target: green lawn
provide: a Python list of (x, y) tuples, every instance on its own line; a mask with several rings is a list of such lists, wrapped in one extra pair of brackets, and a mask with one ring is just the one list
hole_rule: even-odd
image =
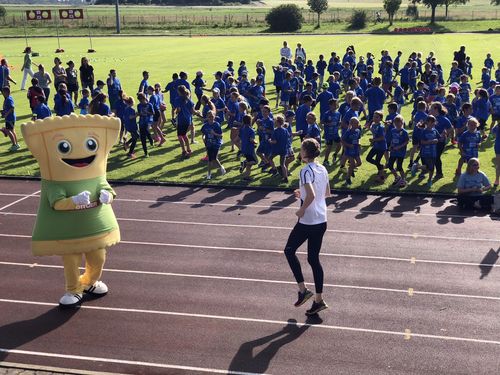
[[(272, 81), (271, 65), (276, 63), (283, 36), (156, 38), (150, 37), (96, 38), (93, 43), (97, 53), (89, 56), (96, 70), (96, 78), (105, 79), (108, 68), (115, 68), (126, 91), (133, 95), (138, 87), (143, 69), (150, 70), (150, 83), (159, 82), (163, 85), (168, 82), (173, 71), (186, 70), (192, 79), (195, 71), (201, 68), (205, 71), (205, 78), (211, 83), (213, 71), (224, 69), (226, 60), (246, 60), (249, 67), (253, 66), (257, 60), (263, 60), (269, 71), (267, 81)], [(491, 51), (496, 62), (500, 59), (500, 37), (496, 34), (487, 35), (477, 34), (442, 34), (429, 36), (378, 36), (374, 35), (318, 36), (290, 36), (286, 38), (292, 46), (301, 41), (311, 57), (321, 53), (328, 55), (331, 50), (344, 51), (347, 45), (354, 44), (359, 55), (370, 51), (378, 55), (380, 50), (386, 48), (393, 52), (400, 48), (406, 57), (412, 51), (421, 51), (426, 55), (429, 50), (433, 50), (447, 71), (453, 51), (463, 44), (467, 46), (467, 51), (473, 58), (475, 79), (479, 76), (480, 67), (486, 52)], [(171, 129), (168, 133), (168, 141), (163, 147), (152, 149), (150, 159), (141, 158), (142, 150), (137, 151), (138, 159), (127, 160), (124, 151), (117, 147), (112, 151), (109, 167), (109, 179), (203, 183), (206, 169), (205, 164), (199, 160), (205, 153), (200, 137), (194, 148), (194, 155), (190, 160), (181, 161), (179, 147)], [(3, 137), (0, 141), (0, 175), (14, 175), (35, 176), (39, 173), (36, 164), (21, 141), (22, 149), (16, 153), (5, 152), (9, 145)], [(227, 176), (214, 178), (211, 183), (241, 184), (235, 154), (229, 152), (229, 135), (225, 134), (225, 143), (221, 152), (221, 159), (228, 172)], [(453, 176), (458, 156), (457, 148), (448, 148), (444, 157), (444, 178), (433, 185), (432, 192), (451, 192), (454, 188)], [(22, 39), (4, 40), (1, 47), (1, 53), (13, 67), (13, 77), (20, 83), (21, 78), (19, 70), (24, 43)], [(384, 185), (374, 185), (375, 168), (364, 161), (351, 187), (375, 191), (388, 190), (392, 178)], [(78, 62), (88, 48), (88, 40), (84, 38), (65, 38), (61, 42), (67, 53), (60, 55), (63, 61), (73, 60)], [(32, 47), (41, 55), (34, 60), (50, 67), (57, 44), (55, 39), (32, 39)], [(19, 84), (14, 90), (14, 98), (17, 104), (18, 124), (31, 117), (25, 93), (18, 90)], [(490, 141), (481, 151), (482, 168), (489, 176), (494, 177), (493, 154)], [(276, 179), (254, 170), (252, 186), (285, 186)], [(330, 169), (333, 187), (341, 187), (344, 182), (336, 164)], [(425, 191), (424, 182), (413, 178), (405, 191)], [(296, 186), (299, 164), (293, 164), (290, 186)], [(410, 107), (406, 105), (402, 112), (405, 118), (409, 118)], [(270, 99), (274, 99), (272, 85), (268, 85)], [(368, 137), (364, 137), (362, 145), (366, 146)]]

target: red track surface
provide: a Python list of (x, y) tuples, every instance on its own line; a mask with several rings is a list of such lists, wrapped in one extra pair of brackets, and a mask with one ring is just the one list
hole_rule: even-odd
[[(306, 321), (303, 308), (292, 307), (297, 292), (282, 250), (294, 221), (295, 199), (286, 193), (213, 189), (118, 186), (114, 209), (121, 226), (123, 242), (110, 250), (103, 278), (111, 290), (103, 299), (87, 300), (79, 311), (60, 311), (56, 305), (65, 285), (59, 257), (33, 258), (30, 253), (30, 235), (38, 202), (39, 183), (0, 180), (0, 360), (88, 370), (141, 374), (243, 373), (302, 374), (456, 374), (460, 373), (489, 374), (500, 373), (500, 318), (499, 270), (496, 265), (500, 237), (498, 223), (487, 216), (465, 217), (444, 199), (361, 196), (335, 196), (329, 203), (329, 229), (324, 242), (322, 260), (325, 271), (325, 298), (331, 307), (318, 318)], [(307, 280), (313, 281), (303, 252), (300, 256)]]

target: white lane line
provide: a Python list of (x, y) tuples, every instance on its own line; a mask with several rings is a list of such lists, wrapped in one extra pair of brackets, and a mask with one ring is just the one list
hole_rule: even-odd
[(0, 352), (11, 354), (25, 355), (74, 360), (110, 363), (148, 367), (171, 369), (197, 372), (222, 374), (243, 375), (258, 375), (255, 373), (224, 370), (220, 369), (207, 368), (188, 366), (167, 364), (150, 362), (125, 360), (109, 358), (95, 357), (84, 356), (54, 353), (21, 350), (0, 348)]
[(29, 195), (27, 195), (15, 201), (0, 208), (0, 212), (1, 211), (10, 207), (14, 205), (31, 197), (33, 197), (37, 194), (40, 193), (40, 190), (37, 191)]
[[(222, 203), (216, 202), (212, 203), (208, 202), (182, 201), (136, 199), (118, 198), (114, 200), (116, 201), (139, 203), (186, 205), (195, 206), (215, 206), (241, 208), (249, 208), (268, 209), (272, 211), (282, 210), (280, 209), (297, 210), (296, 204), (287, 206), (277, 204), (265, 205), (252, 204)], [(334, 207), (331, 213), (339, 213), (346, 212), (371, 215), (395, 215), (424, 216), (440, 218), (455, 218), (479, 220), (486, 220), (491, 221), (490, 215), (482, 216), (477, 216), (454, 214), (427, 213), (403, 211), (397, 211), (386, 209), (380, 211), (360, 209), (342, 209)], [(27, 196), (24, 194), (0, 193), (0, 195), (11, 196)], [(30, 195), (29, 197), (40, 197), (37, 195)]]
[[(188, 313), (184, 313), (159, 310), (152, 310), (95, 306), (83, 305), (80, 307), (84, 309), (106, 311), (145, 314), (175, 316), (191, 318), (231, 321), (235, 321), (255, 323), (262, 323), (278, 325), (291, 325), (300, 327), (305, 326), (315, 329), (322, 329), (327, 330), (388, 335), (404, 337), (408, 333), (404, 331), (393, 331), (343, 326), (302, 323), (293, 323), (286, 321), (252, 318), (229, 316)], [(417, 337), (440, 340), (488, 344), (493, 345), (500, 345), (500, 341), (473, 338), (446, 336), (427, 334), (421, 334), (412, 332), (410, 337)], [(6, 299), (0, 299), (0, 303), (25, 304), (30, 305), (47, 306), (52, 307), (59, 305), (54, 303), (30, 301)]]
[[(346, 258), (363, 259), (387, 261), (394, 261), (415, 264), (419, 263), (436, 264), (457, 265), (462, 266), (485, 267), (490, 267), (495, 268), (500, 267), (500, 264), (466, 262), (448, 261), (424, 259), (417, 259), (414, 257), (407, 258), (379, 256), (348, 254), (322, 252), (320, 256), (331, 257)], [(155, 242), (141, 241), (131, 241), (123, 240), (119, 242), (123, 244), (144, 246), (165, 247), (172, 247), (207, 250), (222, 250), (263, 253), (278, 254), (283, 255), (283, 250), (262, 249), (233, 247), (200, 245)], [(0, 237), (23, 238), (32, 238), (28, 235), (0, 234)], [(297, 251), (297, 254), (303, 255), (307, 255), (307, 252)]]
[[(412, 234), (406, 233), (376, 232), (327, 229), (327, 232), (342, 234), (361, 235), (384, 236), (398, 237), (418, 239), (435, 239), (455, 241), (489, 242), (500, 242), (500, 238), (479, 238), (461, 237), (441, 236), (425, 235), (416, 233)], [(273, 230), (284, 230), (291, 231), (293, 223), (292, 225), (286, 227), (270, 226), (265, 226), (245, 224), (216, 223), (192, 222), (168, 220), (150, 219), (128, 218), (117, 218), (118, 221), (143, 222), (161, 224), (187, 225), (202, 226), (229, 227)], [(36, 216), (36, 214), (32, 214), (12, 212), (0, 212), (0, 215), (11, 216)]]
[[(296, 283), (291, 281), (273, 280), (266, 279), (248, 278), (224, 276), (210, 275), (193, 274), (153, 271), (126, 270), (122, 269), (104, 269), (105, 272), (147, 275), (174, 277), (202, 279), (232, 281), (258, 283), (263, 283), (289, 285), (296, 285)], [(491, 300), (500, 301), (500, 297), (463, 294), (439, 292), (419, 291), (411, 287), (413, 295), (428, 295), (446, 297)], [(375, 287), (325, 283), (324, 286), (330, 288), (348, 289), (363, 290), (381, 292), (390, 292), (404, 294), (408, 294), (408, 288), (402, 289)], [(34, 268), (62, 269), (64, 266), (54, 265), (47, 265), (35, 263), (30, 263), (8, 262), (0, 261), (0, 265), (13, 266), (18, 266)]]

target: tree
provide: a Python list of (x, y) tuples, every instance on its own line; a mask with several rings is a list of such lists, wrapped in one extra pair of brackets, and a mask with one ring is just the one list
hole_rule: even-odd
[(445, 17), (447, 20), (448, 16), (448, 9), (450, 5), (461, 5), (465, 4), (470, 1), (468, 0), (444, 0), (445, 12)]
[(384, 0), (384, 4), (383, 5), (386, 12), (388, 13), (390, 26), (392, 26), (394, 17), (398, 10), (399, 10), (402, 0)]
[(308, 0), (307, 4), (312, 12), (317, 13), (318, 17), (318, 21), (317, 26), (319, 29), (320, 25), (320, 15), (325, 12), (328, 8), (328, 0)]
[(435, 11), (437, 6), (443, 6), (446, 0), (412, 0), (412, 4), (420, 3), (430, 8), (431, 8), (431, 19), (430, 23), (433, 24), (435, 23)]
[(494, 5), (498, 5), (496, 6), (500, 5), (500, 0), (491, 0), (491, 4)]
[(297, 5), (293, 4), (284, 4), (276, 7), (272, 8), (265, 18), (268, 24), (271, 31), (278, 32), (287, 32), (299, 30), (302, 26), (303, 18), (301, 10)]

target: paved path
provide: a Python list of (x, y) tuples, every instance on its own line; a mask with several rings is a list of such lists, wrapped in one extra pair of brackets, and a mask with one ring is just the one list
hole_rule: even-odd
[[(487, 215), (470, 217), (457, 211), (448, 201), (436, 198), (382, 197), (358, 195), (332, 197), (329, 202), (329, 223), (322, 254), (325, 276), (325, 298), (331, 307), (317, 318), (306, 320), (303, 308), (293, 308), (297, 290), (281, 250), (295, 221), (296, 200), (287, 193), (214, 189), (119, 186), (114, 208), (121, 227), (123, 242), (110, 250), (103, 279), (110, 286), (110, 293), (102, 299), (86, 301), (79, 311), (61, 311), (56, 307), (64, 285), (61, 263), (58, 257), (34, 258), (28, 249), (38, 201), (39, 183), (0, 180), (0, 360), (75, 369), (140, 374), (246, 373), (297, 374), (500, 374), (500, 305), (498, 256), (500, 239), (499, 223)], [(303, 248), (299, 254), (307, 281), (313, 281)]]

